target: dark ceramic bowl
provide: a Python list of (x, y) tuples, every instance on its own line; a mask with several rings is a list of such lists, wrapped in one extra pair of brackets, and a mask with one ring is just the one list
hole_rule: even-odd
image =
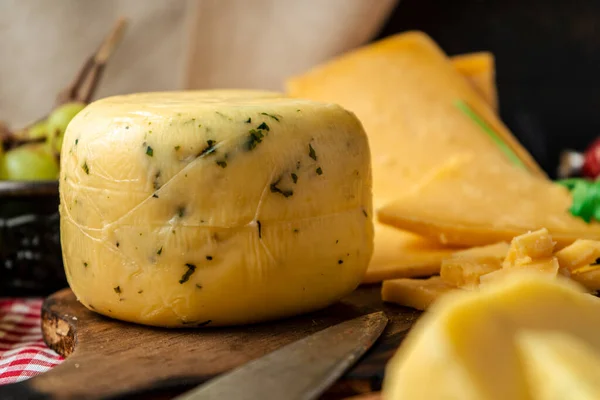
[(46, 295), (67, 286), (62, 260), (60, 243), (58, 207), (59, 203), (58, 181), (37, 181), (33, 182), (11, 181), (0, 181), (0, 296), (33, 296)]

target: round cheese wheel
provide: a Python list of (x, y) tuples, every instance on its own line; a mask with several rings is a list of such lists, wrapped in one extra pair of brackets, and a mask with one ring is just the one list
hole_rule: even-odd
[(60, 196), (61, 235), (64, 263), (70, 286), (83, 305), (106, 316), (143, 324), (168, 327), (246, 324), (298, 314), (325, 307), (352, 291), (360, 283), (371, 256), (373, 243), (370, 155), (366, 134), (356, 116), (338, 106), (282, 97), (278, 93), (247, 91), (204, 91), (137, 94), (107, 98), (91, 104), (74, 118), (66, 131), (61, 157)]

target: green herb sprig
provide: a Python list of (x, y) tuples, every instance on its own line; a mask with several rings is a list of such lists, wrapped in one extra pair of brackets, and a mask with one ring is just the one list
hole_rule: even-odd
[(573, 216), (578, 217), (589, 223), (593, 219), (600, 222), (600, 181), (593, 181), (581, 178), (564, 179), (555, 182), (565, 187), (571, 192), (572, 198), (572, 203), (569, 211)]

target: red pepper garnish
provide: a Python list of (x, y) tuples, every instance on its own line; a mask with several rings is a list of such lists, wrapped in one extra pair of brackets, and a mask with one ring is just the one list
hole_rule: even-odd
[(584, 162), (582, 168), (582, 175), (588, 178), (595, 179), (600, 176), (600, 138), (598, 138), (588, 147), (584, 154)]

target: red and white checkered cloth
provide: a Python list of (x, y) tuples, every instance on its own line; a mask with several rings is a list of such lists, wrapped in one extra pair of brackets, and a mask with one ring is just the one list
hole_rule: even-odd
[(0, 385), (12, 383), (24, 380), (44, 372), (61, 363), (63, 358), (45, 345), (42, 339), (41, 326), (41, 313), (42, 299), (4, 299), (0, 298)]

